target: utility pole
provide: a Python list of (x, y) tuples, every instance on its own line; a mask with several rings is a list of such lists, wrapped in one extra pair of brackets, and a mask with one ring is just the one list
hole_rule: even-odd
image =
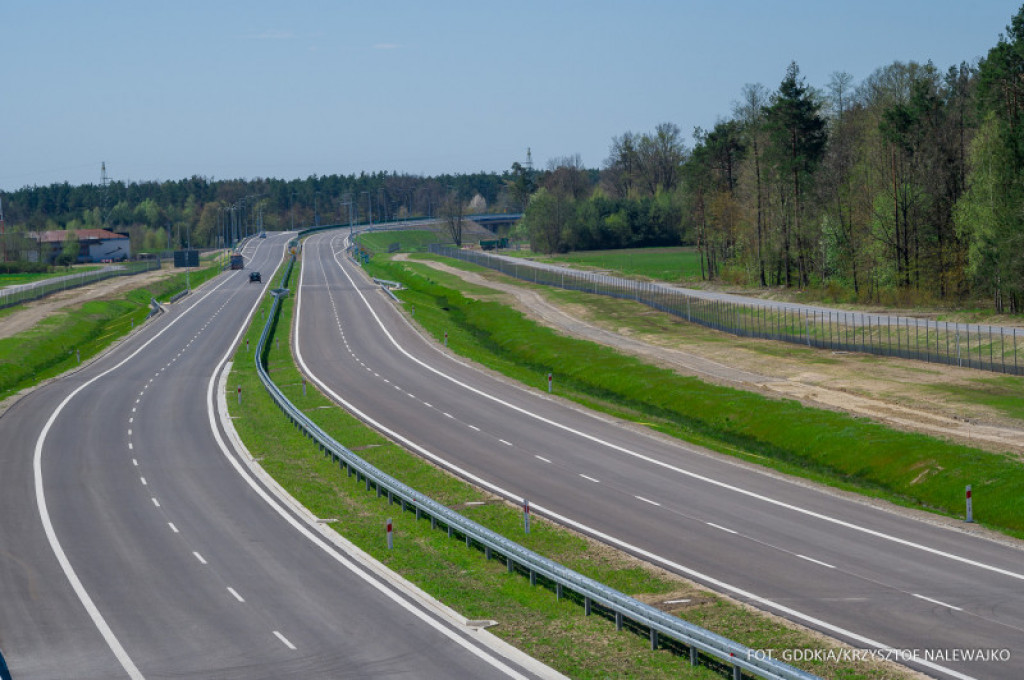
[(109, 211), (108, 189), (109, 183), (109, 178), (106, 171), (104, 160), (101, 164), (102, 205), (101, 223), (101, 227), (106, 228)]
[(7, 262), (7, 242), (5, 236), (5, 227), (2, 198), (0, 198), (0, 239), (3, 243), (3, 252), (2, 261)]

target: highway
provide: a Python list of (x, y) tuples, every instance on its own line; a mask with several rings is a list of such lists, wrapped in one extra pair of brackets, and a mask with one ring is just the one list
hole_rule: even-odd
[[(902, 512), (844, 496), (623, 424), (469, 366), (419, 335), (391, 301), (344, 254), (346, 231), (313, 235), (305, 241), (298, 299), (295, 343), (302, 369), (335, 400), (399, 442), (468, 479), (512, 500), (530, 499), (533, 510), (758, 607), (883, 655), (940, 678), (1018, 678), (1024, 676), (1024, 572), (1021, 549), (938, 522), (922, 521)], [(963, 660), (983, 649), (983, 661)]]
[(285, 501), (233, 442), (224, 407), (225, 367), (265, 287), (248, 282), (248, 271), (259, 269), (267, 280), (280, 263), (288, 237), (280, 233), (246, 245), (247, 270), (225, 272), (150, 322), (96, 361), (25, 396), (0, 417), (0, 661), (0, 676), (24, 680), (186, 677), (209, 678), (310, 678), (317, 677), (518, 678), (558, 676), (414, 591), (357, 554), (344, 551), (328, 530)]

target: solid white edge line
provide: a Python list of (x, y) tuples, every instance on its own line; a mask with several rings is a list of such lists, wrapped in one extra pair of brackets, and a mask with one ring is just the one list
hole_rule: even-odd
[[(891, 646), (759, 596), (628, 543), (540, 506), (530, 503), (533, 510), (600, 539), (709, 584), (744, 597), (797, 619), (880, 650), (894, 650)], [(557, 423), (480, 391), (418, 360), (401, 347), (385, 327), (344, 267), (335, 258), (338, 265), (383, 331), (395, 347), (409, 358), (434, 373), (475, 393), (554, 426), (628, 454), (722, 487), (809, 515), (912, 546), (916, 544), (785, 503), (666, 464)], [(299, 340), (302, 292), (302, 278), (301, 274), (296, 304), (295, 339), (296, 358), (304, 372), (333, 399), (359, 418), (422, 455), (438, 462), (459, 475), (508, 498), (522, 502), (523, 499), (503, 488), (465, 470), (376, 421), (345, 400), (310, 370), (302, 358)], [(926, 660), (916, 660), (919, 665), (932, 669), (959, 680), (978, 680), (954, 670)], [(924, 550), (941, 555), (947, 554), (921, 545)], [(952, 558), (972, 562), (954, 555), (948, 555)], [(993, 570), (1002, 571), (989, 565), (981, 565)], [(1024, 580), (1024, 575), (1008, 573)]]
[[(528, 680), (526, 677), (468, 639), (412, 604), (385, 583), (361, 567), (327, 543), (274, 499), (255, 478), (244, 469), (225, 443), (217, 426), (214, 395), (224, 392), (215, 388), (219, 381), (226, 385), (227, 375), (226, 366), (247, 324), (242, 325), (229, 350), (223, 357), (212, 373), (207, 392), (208, 417), (215, 439), (222, 453), (239, 474), (262, 499), (287, 522), (300, 533), (354, 574), (376, 589), (383, 595), (416, 617), (471, 653), (507, 675), (518, 680)], [(301, 294), (296, 298), (296, 316), (301, 306)], [(222, 394), (221, 405), (224, 409), (226, 418), (226, 396)], [(307, 268), (303, 266), (300, 270), (300, 280)], [(256, 308), (255, 304), (249, 313), (250, 319)]]
[[(98, 630), (126, 673), (134, 680), (143, 680), (143, 676), (109, 626), (85, 588), (71, 564), (58, 539), (47, 507), (42, 476), (42, 454), (46, 439), (56, 420), (70, 401), (90, 385), (126, 364), (169, 330), (196, 306), (193, 304), (172, 320), (163, 329), (118, 363), (83, 383), (64, 398), (47, 420), (36, 441), (33, 458), (33, 472), (37, 506), (46, 537), (67, 579)], [(225, 278), (225, 281), (206, 292), (205, 297), (223, 286), (229, 279)]]

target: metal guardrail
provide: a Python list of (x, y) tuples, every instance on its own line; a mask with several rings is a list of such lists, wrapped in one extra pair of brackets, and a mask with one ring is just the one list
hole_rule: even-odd
[[(271, 379), (264, 366), (267, 341), (279, 313), (281, 296), (276, 296), (255, 351), (255, 364), (261, 381), (274, 401), (296, 427), (317, 444), (324, 456), (331, 456), (352, 476), (365, 483), (367, 491), (375, 489), (378, 496), (387, 495), (389, 502), (400, 502), (403, 512), (410, 509), (415, 512), (417, 520), (423, 517), (429, 518), (434, 529), (439, 525), (446, 527), (450, 537), (463, 537), (468, 547), (480, 546), (489, 559), (494, 554), (504, 557), (509, 571), (520, 570), (528, 573), (532, 585), (540, 577), (554, 586), (557, 597), (562, 597), (565, 589), (582, 598), (585, 613), (589, 615), (595, 605), (613, 615), (618, 630), (627, 619), (648, 629), (652, 649), (658, 648), (660, 635), (687, 646), (691, 663), (696, 666), (701, 653), (732, 669), (733, 680), (740, 680), (744, 674), (774, 680), (813, 680), (816, 676), (774, 659), (768, 658), (743, 645), (675, 617), (552, 561), (459, 514), (377, 469), (336, 441), (290, 402)], [(292, 256), (280, 285), (286, 286), (295, 261)]]
[(103, 280), (120, 276), (129, 276), (157, 269), (161, 266), (159, 260), (144, 260), (112, 266), (117, 268), (106, 268), (99, 270), (64, 276), (50, 280), (43, 280), (32, 285), (22, 286), (12, 289), (0, 290), (0, 309), (13, 306), (45, 297), (54, 293), (91, 284)]
[(666, 285), (553, 266), (540, 266), (527, 260), (512, 261), (481, 252), (430, 244), (429, 252), (477, 264), (529, 282), (636, 301), (694, 323), (739, 336), (769, 339), (823, 349), (889, 356), (1024, 376), (1024, 332), (1012, 327), (959, 323), (868, 313), (806, 308), (802, 305), (775, 306), (752, 301), (744, 303), (713, 299)]

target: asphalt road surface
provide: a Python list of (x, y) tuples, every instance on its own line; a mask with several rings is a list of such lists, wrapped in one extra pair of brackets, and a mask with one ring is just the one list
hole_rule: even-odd
[[(296, 342), (303, 369), (338, 401), (398, 441), (467, 478), (513, 500), (530, 499), (532, 509), (739, 599), (941, 678), (1024, 678), (1024, 571), (1020, 549), (959, 529), (839, 495), (630, 427), (473, 368), (421, 338), (387, 297), (344, 254), (345, 233), (327, 232), (306, 239), (300, 282)], [(982, 660), (965, 660), (965, 655), (980, 655)]]
[(67, 678), (327, 678), (332, 677), (529, 678), (553, 675), (543, 667), (398, 584), (375, 567), (341, 550), (314, 521), (280, 500), (231, 443), (218, 404), (226, 386), (217, 382), (264, 287), (249, 283), (249, 270), (260, 269), (266, 281), (282, 259), (287, 236), (275, 235), (248, 243), (246, 270), (226, 272), (156, 318), (99, 360), (26, 396), (0, 417), (0, 675), (17, 680)]

